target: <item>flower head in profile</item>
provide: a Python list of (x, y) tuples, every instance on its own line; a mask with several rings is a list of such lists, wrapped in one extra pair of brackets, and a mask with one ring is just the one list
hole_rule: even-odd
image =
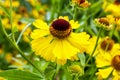
[(113, 24), (111, 23), (110, 22), (108, 18), (106, 17), (101, 17), (103, 18), (99, 18), (95, 19), (95, 23), (99, 26), (97, 27), (102, 27), (107, 30), (109, 30), (113, 29)]
[(74, 64), (70, 66), (69, 65), (68, 69), (72, 75), (83, 75), (83, 69), (80, 65), (76, 64)]
[[(98, 55), (96, 57), (96, 66), (99, 68), (97, 73), (95, 74), (98, 75), (99, 80), (108, 78), (111, 74), (112, 76), (113, 77), (109, 77), (112, 78), (112, 80), (119, 80), (120, 78), (119, 72), (120, 70), (120, 45), (117, 43), (113, 43), (113, 41), (109, 39), (104, 40), (102, 41), (100, 46), (101, 48), (101, 50), (100, 50)], [(104, 47), (107, 46), (107, 42), (109, 42), (109, 44), (107, 48)], [(106, 50), (106, 51), (103, 50), (107, 49)]]
[(55, 62), (57, 62), (59, 64), (65, 64), (67, 60), (74, 60), (78, 57), (76, 57), (78, 52), (84, 52), (88, 44), (89, 35), (84, 32), (78, 33), (74, 33), (73, 34), (72, 29), (75, 29), (79, 27), (79, 26), (78, 22), (76, 22), (73, 20), (69, 20), (68, 17), (59, 17), (59, 18), (52, 21), (49, 27), (44, 21), (40, 20), (39, 19), (34, 22), (33, 21), (33, 25), (38, 29), (35, 29), (31, 34), (32, 39), (33, 39), (31, 43), (32, 44), (32, 48), (35, 52), (35, 54), (39, 55), (48, 61)]
[(109, 21), (109, 23), (114, 25), (114, 28), (116, 25), (116, 30), (120, 31), (120, 17), (116, 17), (112, 15), (108, 15), (106, 16)]
[(72, 3), (75, 4), (76, 4), (81, 7), (85, 8), (90, 6), (90, 3), (86, 0), (72, 0)]

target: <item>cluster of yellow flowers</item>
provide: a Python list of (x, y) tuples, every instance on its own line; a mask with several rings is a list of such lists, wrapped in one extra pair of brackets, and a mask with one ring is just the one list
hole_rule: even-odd
[[(42, 8), (35, 6), (37, 5), (41, 5), (40, 1), (36, 0), (26, 0), (26, 2), (30, 4), (31, 7), (32, 5), (32, 9), (30, 13), (28, 12), (26, 7), (21, 5), (18, 0), (13, 0), (12, 7), (13, 5), (13, 9), (17, 9), (18, 10), (13, 10), (12, 14), (13, 18), (12, 26), (16, 28), (17, 28), (19, 33), (23, 30), (28, 23), (28, 22), (23, 20), (26, 18), (26, 19), (31, 17), (35, 18), (39, 18), (32, 22), (33, 25), (32, 28), (34, 25), (33, 32), (31, 27), (27, 28), (25, 32), (23, 34), (23, 41), (24, 41), (31, 44), (32, 49), (35, 53), (35, 54), (39, 56), (47, 61), (54, 62), (60, 65), (64, 65), (69, 61), (75, 61), (79, 60), (78, 55), (81, 54), (89, 55), (91, 57), (95, 59), (95, 63), (98, 70), (97, 70), (96, 74), (99, 80), (107, 79), (118, 80), (120, 79), (120, 41), (116, 41), (112, 36), (113, 36), (114, 32), (119, 32), (120, 30), (120, 1), (118, 0), (111, 1), (109, 2), (106, 0), (102, 1), (104, 2), (102, 9), (103, 7), (104, 12), (109, 12), (110, 14), (100, 18), (96, 18), (94, 21), (99, 28), (99, 29), (112, 31), (111, 36), (106, 36), (102, 37), (99, 35), (97, 36), (92, 36), (88, 33), (84, 31), (76, 32), (75, 31), (75, 30), (80, 28), (81, 25), (80, 25), (79, 21), (71, 19), (69, 19), (69, 16), (60, 16), (52, 21), (48, 24), (48, 23), (44, 21), (44, 18), (46, 6), (43, 6)], [(14, 58), (12, 53), (7, 53), (6, 57), (5, 57), (8, 62), (14, 65), (20, 66), (18, 69), (22, 69), (21, 65), (22, 66), (24, 66), (27, 62), (22, 60), (18, 58)], [(76, 5), (80, 7), (85, 8), (89, 7), (91, 4), (86, 0), (71, 0), (72, 6)], [(0, 14), (3, 17), (2, 22), (3, 26), (9, 31), (11, 28), (10, 20), (6, 17), (4, 12), (0, 9)], [(71, 72), (78, 73), (82, 72), (80, 65), (72, 65), (71, 67), (70, 65)], [(7, 1), (0, 1), (0, 5), (5, 7), (10, 8), (9, 0), (5, 0)], [(3, 45), (0, 44), (0, 55), (4, 52), (3, 49)], [(29, 36), (32, 38), (31, 41), (26, 37)], [(1, 78), (0, 76), (0, 80), (5, 80)], [(101, 30), (100, 34), (103, 32)], [(38, 8), (40, 9), (36, 9), (36, 7)], [(120, 35), (118, 35), (119, 37), (120, 39)], [(25, 17), (24, 18), (24, 19), (21, 18)], [(87, 65), (83, 66), (86, 67), (86, 66)]]
[[(33, 10), (29, 11), (26, 5), (20, 3), (20, 0), (12, 0), (12, 26), (16, 33), (19, 34), (23, 31), (21, 30), (24, 30), (25, 26), (30, 22), (26, 20), (30, 19), (29, 18), (33, 19), (35, 18), (44, 19), (44, 16), (46, 12), (45, 11), (47, 7), (46, 5), (44, 6), (42, 5), (41, 7), (41, 2), (37, 0), (25, 0), (25, 3), (29, 4), (29, 7), (30, 5), (32, 9)], [(27, 62), (20, 57), (18, 57), (19, 55), (17, 54), (19, 53), (14, 50), (6, 50), (5, 45), (7, 44), (5, 44), (0, 41), (0, 56), (4, 56), (4, 57), (8, 64), (12, 64), (12, 66), (17, 67), (15, 68), (22, 69), (24, 67)], [(6, 32), (10, 32), (11, 30), (10, 14), (8, 13), (10, 13), (9, 8), (10, 10), (10, 0), (0, 0), (0, 14), (2, 18), (2, 23), (5, 28), (8, 31)], [(30, 41), (28, 37), (30, 34), (32, 30), (31, 26), (30, 28), (29, 26), (24, 32), (22, 36), (21, 42), (23, 42), (27, 44), (29, 44)], [(36, 9), (37, 5), (40, 8)], [(1, 37), (0, 35), (0, 38), (2, 41)], [(8, 46), (7, 46), (8, 48), (10, 47)], [(4, 11), (5, 10), (7, 11)]]
[[(31, 35), (32, 39), (33, 39), (31, 43), (32, 45), (33, 50), (34, 50), (36, 55), (39, 55), (48, 61), (55, 62), (56, 62), (59, 64), (64, 64), (68, 61), (66, 60), (78, 60), (77, 55), (84, 52), (89, 54), (90, 56), (95, 46), (97, 39), (97, 38), (98, 37), (94, 36), (90, 38), (90, 35), (85, 32), (76, 33), (72, 31), (74, 30), (72, 29), (76, 29), (80, 26), (78, 22), (73, 20), (69, 20), (67, 16), (62, 17), (60, 16), (59, 18), (52, 21), (50, 25), (46, 25), (48, 24), (41, 20), (35, 20), (35, 22), (33, 22), (33, 24), (37, 29), (34, 30)], [(105, 79), (112, 75), (112, 80), (119, 80), (120, 78), (119, 72), (120, 70), (120, 43), (116, 43), (112, 38), (107, 36), (107, 37), (99, 38), (97, 47), (95, 51), (93, 56), (95, 57), (96, 61), (96, 65), (99, 69), (100, 68), (96, 74), (97, 75), (99, 80)], [(106, 17), (95, 19), (95, 23), (99, 26), (108, 30), (113, 30), (115, 26), (117, 28), (114, 30), (120, 30), (119, 23), (120, 25), (120, 18), (118, 17), (120, 14), (119, 12), (118, 13), (113, 11), (113, 10), (120, 11), (113, 8), (120, 5), (116, 5), (117, 1), (117, 0), (112, 4), (108, 5), (107, 4), (107, 8), (104, 7), (105, 11), (111, 11), (113, 15), (109, 15)], [(71, 0), (75, 3), (77, 3), (77, 0)], [(84, 0), (79, 0), (82, 1)], [(106, 5), (106, 0), (105, 3)], [(79, 2), (78, 4), (80, 4)], [(115, 7), (112, 7), (113, 6)]]

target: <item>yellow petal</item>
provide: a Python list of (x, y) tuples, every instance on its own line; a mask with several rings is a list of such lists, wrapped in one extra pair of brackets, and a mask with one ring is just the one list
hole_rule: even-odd
[(51, 45), (50, 43), (46, 48), (42, 49), (41, 53), (41, 57), (42, 57), (48, 61), (55, 62), (56, 58), (53, 53), (54, 44)]
[(99, 76), (100, 76), (105, 79), (106, 78), (109, 76), (113, 69), (112, 67), (108, 67), (110, 68), (100, 69), (99, 69), (97, 73), (95, 74)]
[(32, 48), (35, 52), (35, 54), (40, 55), (41, 55), (41, 53), (42, 49), (43, 49), (49, 46), (50, 43), (52, 39), (53, 38), (49, 36), (47, 37), (43, 37), (33, 40), (32, 39), (31, 45), (32, 43)]
[(113, 15), (118, 17), (119, 15), (120, 17), (120, 5), (111, 4), (109, 5), (105, 8), (106, 13), (107, 12), (111, 12)]
[(49, 32), (48, 30), (40, 29), (35, 29), (31, 34), (31, 38), (34, 39), (40, 38), (41, 37), (46, 36), (50, 33)]
[(88, 38), (89, 40), (89, 35), (84, 32), (80, 32), (82, 33), (71, 33), (70, 37), (68, 37), (68, 40), (71, 44), (72, 45), (76, 47), (80, 50), (81, 53), (85, 51), (87, 46), (89, 45)]
[(98, 67), (102, 67), (111, 65), (111, 62), (112, 58), (110, 54), (98, 54), (96, 57), (96, 66)]
[(59, 19), (63, 19), (67, 21), (69, 21), (69, 20), (68, 16), (64, 16), (63, 18), (63, 16), (59, 16)]
[(71, 57), (75, 55), (80, 51), (78, 49), (73, 46), (66, 40), (56, 40), (55, 39), (54, 44), (56, 44), (54, 47), (53, 53), (56, 58), (59, 59), (63, 60), (66, 59), (64, 60), (70, 59), (71, 59)]
[(78, 29), (76, 28), (80, 27), (80, 25), (77, 20), (76, 23), (74, 20), (70, 20), (70, 24), (73, 30), (74, 29)]
[(120, 74), (119, 76), (120, 72), (118, 72), (115, 70), (114, 69), (112, 75), (113, 73), (113, 80), (119, 80), (120, 78)]
[(34, 26), (40, 29), (42, 29), (49, 30), (49, 26), (47, 25), (48, 24), (43, 21), (39, 19), (38, 19), (34, 21), (33, 24)]

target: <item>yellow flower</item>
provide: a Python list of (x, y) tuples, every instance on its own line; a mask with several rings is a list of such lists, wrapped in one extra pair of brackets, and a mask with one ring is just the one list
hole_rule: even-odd
[(17, 31), (22, 31), (26, 25), (26, 23), (21, 22), (23, 21), (16, 20), (14, 21), (13, 22), (13, 27), (15, 27), (19, 30)]
[(108, 18), (105, 17), (101, 18), (95, 19), (95, 23), (99, 26), (97, 27), (102, 27), (107, 30), (109, 30), (113, 29), (113, 23), (110, 23)]
[[(10, 0), (2, 0), (4, 1), (0, 1), (1, 4), (6, 7), (10, 8)], [(18, 0), (14, 0), (13, 2), (12, 0), (12, 5), (13, 7), (17, 7), (21, 5), (20, 4)]]
[(4, 18), (3, 20), (2, 18), (2, 22), (3, 26), (7, 29), (10, 29), (11, 28), (10, 24), (10, 20), (8, 18)]
[(90, 3), (86, 0), (72, 0), (72, 4), (76, 4), (81, 7), (85, 8), (90, 6)]
[(33, 6), (40, 5), (40, 3), (41, 5), (40, 0), (26, 0)]
[[(101, 53), (108, 53), (112, 51), (114, 49), (119, 49), (114, 45), (117, 45), (113, 43), (115, 42), (107, 36), (104, 38), (99, 38), (97, 47), (95, 51), (93, 56), (94, 56)], [(97, 38), (97, 36), (93, 36), (93, 37), (89, 39), (89, 44), (86, 49), (86, 53), (90, 54), (90, 56), (95, 46)]]
[[(21, 19), (19, 18), (23, 17), (19, 14), (14, 13), (16, 12), (12, 12), (13, 16), (13, 20), (12, 24), (14, 24), (11, 26), (15, 27), (20, 31), (27, 25), (19, 20)], [(10, 20), (8, 18), (4, 18), (3, 20), (2, 18), (2, 23), (5, 28), (7, 29), (11, 29)]]
[(95, 74), (98, 75), (98, 80), (100, 80), (108, 78), (110, 74), (112, 74), (112, 78), (118, 78), (113, 80), (119, 80), (120, 78), (118, 77), (120, 69), (120, 64), (119, 66), (120, 62), (120, 45), (116, 43), (115, 45), (114, 43), (114, 47), (113, 45), (112, 49), (109, 47), (107, 48), (111, 50), (104, 52), (106, 51), (103, 52), (102, 48), (100, 52), (96, 57), (96, 66), (101, 69), (98, 69), (98, 72)]
[(35, 9), (33, 9), (31, 14), (35, 17), (33, 18), (44, 19), (45, 15), (45, 11), (44, 8), (40, 8), (40, 10), (38, 11)]
[(30, 41), (28, 37), (29, 36), (31, 32), (31, 28), (27, 28), (25, 32), (23, 34), (23, 39), (25, 42), (29, 42)]
[(0, 77), (0, 80), (8, 80), (2, 77)]
[(112, 15), (107, 15), (108, 21), (109, 19), (110, 24), (114, 24), (116, 26), (116, 30), (119, 30), (120, 32), (120, 17), (115, 17)]
[[(65, 64), (68, 59), (71, 60), (76, 59), (76, 57), (74, 56), (76, 56), (78, 52), (82, 52), (81, 53), (85, 51), (88, 44), (89, 35), (84, 32), (78, 33), (74, 33), (73, 34), (72, 29), (75, 29), (79, 27), (79, 26), (78, 22), (74, 22), (73, 19), (71, 22), (71, 20), (69, 21), (68, 17), (59, 17), (59, 18), (54, 20), (50, 25), (50, 28), (45, 22), (41, 20), (36, 20), (33, 24), (37, 29), (34, 30), (31, 35), (32, 39), (33, 39), (31, 43), (32, 44), (32, 48), (35, 52), (35, 54), (39, 55), (48, 61), (57, 62), (59, 64)], [(77, 26), (74, 26), (75, 25)]]
[(5, 57), (6, 61), (10, 63), (12, 65), (10, 66), (18, 69), (23, 69), (24, 67), (27, 63), (27, 61), (20, 59), (22, 58), (14, 57), (12, 53), (7, 53)]
[(114, 0), (114, 2), (112, 3), (110, 3), (105, 0), (104, 1), (104, 3), (103, 8), (105, 12), (109, 12), (113, 15), (117, 17), (120, 17), (120, 4), (119, 0)]

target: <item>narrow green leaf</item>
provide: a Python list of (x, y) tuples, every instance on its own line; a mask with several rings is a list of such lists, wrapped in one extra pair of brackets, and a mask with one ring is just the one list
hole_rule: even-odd
[(0, 72), (0, 76), (6, 78), (8, 80), (42, 80), (42, 78), (38, 75), (37, 74), (26, 71), (18, 70), (5, 70), (7, 71)]
[(85, 64), (85, 56), (82, 52), (81, 54), (78, 54), (78, 56), (80, 60), (81, 66), (83, 66), (84, 68)]

